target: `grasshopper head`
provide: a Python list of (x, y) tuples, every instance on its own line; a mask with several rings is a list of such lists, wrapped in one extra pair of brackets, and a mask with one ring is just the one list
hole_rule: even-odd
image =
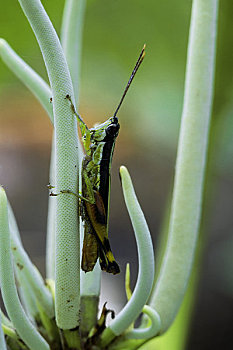
[(91, 140), (94, 141), (98, 142), (105, 141), (116, 138), (118, 135), (120, 126), (117, 117), (112, 117), (103, 123), (97, 125), (96, 124), (94, 128), (90, 129), (91, 135)]
[(105, 131), (106, 131), (106, 137), (109, 138), (116, 138), (118, 135), (120, 127), (120, 125), (118, 121), (118, 118), (116, 117), (112, 118), (110, 118), (111, 120), (111, 122), (107, 127)]

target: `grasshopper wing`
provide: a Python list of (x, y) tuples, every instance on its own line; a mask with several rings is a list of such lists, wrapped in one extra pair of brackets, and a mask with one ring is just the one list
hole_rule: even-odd
[(83, 244), (82, 253), (82, 259), (81, 266), (83, 271), (88, 272), (92, 271), (95, 265), (98, 258), (98, 244), (97, 239), (92, 226), (89, 220), (86, 218)]
[(90, 221), (96, 236), (98, 244), (99, 253), (101, 269), (107, 272), (115, 274), (119, 273), (120, 271), (119, 267), (114, 258), (110, 245), (108, 238), (107, 229), (107, 220), (103, 201), (101, 196), (98, 191), (94, 191), (95, 202), (96, 203), (92, 204), (88, 202), (85, 202), (85, 207)]

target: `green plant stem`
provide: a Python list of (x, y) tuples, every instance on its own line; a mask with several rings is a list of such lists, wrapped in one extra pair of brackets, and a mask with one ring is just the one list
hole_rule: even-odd
[(74, 89), (75, 97), (75, 101), (77, 105), (79, 99), (80, 79), (81, 63), (82, 43), (83, 33), (84, 15), (85, 17), (86, 0), (67, 0), (65, 3), (61, 32), (61, 41), (62, 45), (67, 61), (70, 71)]
[(215, 52), (218, 0), (193, 0), (192, 14), (187, 62), (184, 103), (177, 159), (174, 188), (167, 246), (159, 276), (155, 288), (150, 305), (156, 308), (161, 317), (163, 333), (170, 326), (182, 302), (191, 270), (198, 233), (202, 202), (203, 182), (206, 161), (206, 157), (214, 81)]
[[(74, 101), (74, 96), (71, 78), (63, 51), (56, 33), (52, 25), (48, 16), (39, 0), (18, 0), (34, 32), (41, 49), (47, 70), (53, 94), (53, 105), (55, 132), (56, 151), (55, 178), (55, 190), (58, 194), (60, 190), (68, 189), (78, 194), (78, 187), (77, 170), (79, 167), (77, 161), (77, 127), (76, 120), (73, 115), (70, 104), (66, 97), (67, 93)], [(57, 202), (55, 223), (56, 236), (55, 281), (56, 285), (55, 292), (55, 302), (56, 320), (60, 329), (72, 329), (78, 326), (79, 322), (79, 317), (80, 277), (79, 273), (80, 267), (80, 252), (79, 227), (79, 219), (77, 215), (78, 200), (72, 196), (65, 194), (53, 198)]]
[(4, 325), (8, 327), (13, 328), (13, 324), (12, 323), (5, 315), (2, 311), (1, 309), (0, 311), (1, 321), (2, 325)]
[[(67, 0), (65, 3), (61, 32), (61, 41), (71, 74), (75, 94), (77, 109), (78, 110), (77, 102), (79, 101), (80, 83), (80, 77), (82, 53), (82, 42), (84, 19), (85, 14), (86, 0)], [(96, 265), (93, 271), (88, 273), (81, 272), (80, 289), (81, 287), (81, 304), (80, 309), (83, 310), (83, 309), (87, 310), (86, 300), (92, 300), (90, 310), (89, 308), (87, 317), (90, 322), (83, 322), (82, 330), (85, 334), (89, 328), (91, 323), (97, 320), (95, 311), (98, 307), (98, 303), (100, 291), (101, 275), (101, 270), (99, 264)], [(79, 150), (79, 158), (82, 159), (83, 155), (82, 147), (80, 145)], [(81, 237), (81, 243), (83, 236), (83, 228), (82, 224), (80, 229)], [(80, 181), (79, 185), (81, 189), (81, 174), (79, 174)], [(86, 325), (86, 331), (84, 329)]]
[[(61, 31), (61, 42), (68, 65), (70, 72), (74, 90), (74, 98), (75, 96), (74, 104), (78, 112), (79, 107), (78, 100), (79, 102), (80, 81), (81, 69), (82, 51), (82, 47), (83, 29), (85, 13), (86, 4), (86, 0), (66, 0), (64, 9), (63, 16)], [(79, 147), (78, 150), (78, 155), (79, 159), (82, 159), (84, 154), (79, 139), (78, 140)], [(81, 178), (79, 173), (80, 181), (79, 187), (81, 187)]]
[(147, 305), (146, 304), (143, 308), (142, 312), (146, 314), (148, 316), (147, 321), (149, 320), (148, 325), (144, 328), (131, 329), (121, 336), (115, 339), (114, 343), (111, 344), (111, 349), (113, 350), (128, 349), (132, 350), (135, 349), (139, 349), (139, 347), (150, 339), (153, 338), (156, 333), (160, 328), (161, 325), (160, 318), (156, 311), (152, 308)]
[(63, 331), (63, 335), (65, 343), (66, 344), (65, 349), (77, 350), (81, 349), (81, 341), (78, 329), (74, 329), (72, 330), (65, 330)]
[[(50, 101), (50, 97), (52, 96), (52, 92), (50, 88), (46, 82), (28, 65), (23, 61), (9, 45), (4, 39), (0, 39), (0, 53), (1, 57), (4, 62), (8, 67), (28, 88), (35, 96), (40, 102), (46, 111), (49, 116), (53, 125), (54, 122), (53, 111), (53, 107)], [(50, 257), (46, 259), (47, 266), (47, 276), (55, 278), (55, 244), (54, 240), (46, 245), (47, 251), (46, 257)], [(35, 316), (35, 309), (36, 311), (35, 303), (30, 301), (30, 297), (27, 289), (24, 289), (23, 293), (24, 295), (23, 297), (27, 304), (27, 307), (30, 314)], [(48, 227), (53, 226), (55, 231), (55, 222), (54, 217), (48, 223)], [(14, 215), (10, 216), (13, 212), (11, 211), (9, 214), (9, 223), (15, 220)], [(51, 200), (52, 204), (48, 210), (50, 213), (52, 205), (54, 206), (55, 202)], [(55, 237), (55, 234), (48, 237)], [(51, 218), (51, 215), (48, 214), (48, 217)], [(55, 183), (55, 179), (54, 181), (50, 183)], [(52, 270), (53, 274), (49, 272)], [(52, 256), (51, 260), (49, 258)], [(13, 218), (11, 221), (11, 217)]]
[(141, 345), (145, 343), (146, 340), (144, 339), (129, 339), (127, 338), (123, 335), (115, 340), (110, 346), (109, 349), (114, 350), (134, 350), (139, 349)]
[[(2, 328), (4, 333), (7, 337), (6, 338), (7, 345), (10, 350), (28, 350), (28, 348), (13, 328), (8, 327), (4, 325), (2, 325)], [(2, 348), (0, 349), (2, 350)]]
[[(68, 64), (75, 93), (76, 105), (78, 100), (78, 94), (80, 83), (81, 50), (82, 44), (82, 34), (85, 6), (85, 0), (76, 1), (68, 0), (65, 3), (61, 33), (61, 40), (65, 56)], [(48, 204), (47, 238), (46, 259), (46, 270), (47, 278), (55, 278), (55, 212), (55, 201), (50, 196)], [(55, 184), (55, 175), (54, 171), (55, 165), (55, 141), (53, 136), (50, 166), (50, 183)], [(82, 160), (83, 152), (79, 140), (78, 141), (78, 152), (77, 156)], [(78, 186), (81, 187), (81, 182)], [(81, 180), (80, 174), (79, 177)]]
[[(35, 276), (34, 266), (27, 255), (23, 248), (17, 223), (12, 209), (8, 201), (8, 214), (9, 226), (11, 237), (11, 246), (12, 252), (14, 259), (16, 278), (18, 282), (18, 290), (20, 297), (22, 303), (26, 312), (32, 319), (36, 320), (38, 317), (38, 310), (36, 306), (36, 300), (35, 293), (40, 295), (38, 299), (44, 299), (46, 307), (52, 317), (54, 315), (53, 304), (50, 293), (48, 291), (44, 286), (44, 282), (41, 276)], [(31, 288), (30, 281), (31, 280), (33, 288)], [(35, 289), (39, 291), (38, 294)], [(26, 265), (26, 269), (24, 268)]]
[(81, 271), (81, 288), (80, 292), (81, 296), (80, 305), (81, 303), (81, 331), (84, 336), (86, 336), (94, 325), (96, 324), (97, 320), (97, 315), (99, 300), (100, 288), (101, 276), (101, 272), (99, 264), (97, 263), (94, 268), (92, 272), (86, 273), (83, 271)]
[[(53, 197), (49, 196), (48, 203), (47, 229), (46, 242), (46, 278), (55, 280), (55, 250), (56, 246), (55, 241), (55, 231), (56, 209), (56, 202)], [(55, 133), (53, 132), (51, 151), (50, 162), (49, 182), (51, 185), (55, 184), (55, 150), (56, 146)]]
[[(156, 311), (147, 305), (144, 305), (142, 312), (148, 316), (147, 321), (144, 328), (142, 327), (135, 329), (134, 327), (134, 323), (132, 323), (130, 327), (129, 327), (125, 336), (125, 338), (132, 339), (148, 339), (154, 336), (155, 332), (160, 329), (161, 324), (159, 315), (158, 315)], [(125, 288), (128, 301), (129, 300), (131, 299), (132, 293), (130, 286), (130, 268), (128, 263), (126, 267), (125, 282)]]
[[(85, 12), (86, 4), (86, 0), (66, 0), (64, 9), (63, 16), (61, 31), (61, 42), (68, 65), (73, 85), (74, 93), (74, 104), (78, 112), (79, 106), (79, 99), (81, 67), (82, 55), (82, 47), (83, 31)], [(78, 151), (79, 149), (78, 155), (79, 159), (82, 159), (84, 154), (79, 139), (78, 140), (79, 146)], [(81, 188), (81, 179), (79, 185)]]
[(52, 105), (50, 102), (50, 97), (52, 97), (52, 93), (50, 88), (46, 82), (27, 64), (22, 60), (4, 39), (0, 39), (0, 55), (3, 61), (14, 74), (21, 80), (23, 84), (27, 86), (28, 88), (35, 96), (40, 102), (46, 111), (49, 116), (52, 123), (53, 123), (53, 110)]
[(27, 314), (31, 316), (31, 318), (37, 320), (39, 313), (36, 304), (36, 299), (46, 311), (49, 318), (54, 318), (54, 309), (53, 300), (51, 295), (44, 283), (43, 279), (38, 271), (31, 261), (23, 247), (17, 223), (12, 209), (8, 201), (8, 214), (9, 226), (11, 238), (11, 248), (14, 259), (15, 271), (18, 283), (19, 281), (18, 290), (20, 295), (21, 301), (25, 309)]
[(3, 331), (1, 324), (1, 313), (0, 315), (0, 349), (3, 350), (7, 350), (6, 344)]
[(86, 338), (88, 335), (90, 331), (96, 324), (97, 323), (98, 307), (99, 298), (96, 296), (88, 296), (84, 295), (86, 296), (81, 296), (81, 324), (80, 329), (82, 337)]
[(15, 328), (22, 339), (28, 346), (32, 350), (49, 350), (49, 346), (45, 340), (41, 336), (37, 331), (28, 318), (25, 313), (20, 302), (17, 292), (14, 278), (13, 263), (11, 254), (10, 241), (10, 234), (8, 220), (8, 215), (7, 200), (5, 192), (2, 187), (0, 190), (0, 242), (1, 240), (0, 249), (0, 268), (1, 288), (3, 300), (8, 314)]
[[(77, 105), (80, 82), (81, 51), (82, 43), (82, 33), (85, 11), (85, 4), (86, 0), (67, 0), (65, 3), (61, 32), (61, 41), (70, 71), (74, 89), (75, 92), (76, 104)], [(54, 250), (55, 244), (55, 205), (53, 198), (50, 197), (48, 204), (47, 238), (46, 259), (46, 270), (47, 278), (55, 278), (55, 254)], [(55, 176), (54, 172), (55, 164), (55, 142), (53, 137), (51, 154), (50, 169), (50, 183), (55, 184)], [(78, 152), (77, 156), (82, 160), (83, 152), (79, 140), (78, 141)], [(81, 187), (81, 182), (78, 186)]]
[[(114, 337), (119, 335), (126, 331), (129, 326), (134, 322), (141, 312), (149, 297), (154, 279), (154, 258), (153, 247), (149, 230), (143, 213), (137, 199), (130, 176), (126, 168), (122, 166), (120, 169), (120, 176), (121, 176), (123, 192), (125, 201), (134, 230), (138, 250), (139, 260), (139, 272), (137, 282), (134, 290), (132, 296), (125, 306), (111, 323), (109, 327), (103, 332), (101, 339), (101, 345), (106, 346)], [(154, 336), (160, 329), (154, 329)]]
[[(16, 268), (15, 269), (16, 279), (18, 283), (17, 288), (20, 298), (22, 304), (26, 313), (30, 318), (31, 319), (35, 321), (39, 321), (39, 312), (37, 306), (35, 294), (33, 290), (30, 285), (30, 283), (26, 277), (25, 279), (25, 274), (19, 273), (18, 273), (20, 269)], [(15, 263), (14, 261), (14, 265), (16, 266)]]
[[(194, 308), (195, 296), (196, 296), (198, 280), (199, 266), (195, 266), (192, 273), (187, 290), (180, 308), (178, 313), (174, 321), (168, 331), (160, 337), (156, 337), (150, 347), (146, 344), (141, 350), (153, 349), (158, 347), (161, 350), (173, 349), (174, 350), (185, 350), (187, 347), (187, 337), (188, 339), (190, 325)], [(194, 257), (196, 261), (200, 254), (198, 251), (198, 256)]]
[(11, 248), (14, 259), (17, 275), (22, 286), (24, 285), (24, 282), (26, 282), (26, 290), (30, 285), (31, 290), (32, 298), (37, 300), (43, 307), (49, 317), (54, 317), (54, 311), (53, 300), (51, 294), (44, 284), (42, 277), (36, 267), (32, 263), (18, 238), (18, 233), (17, 235), (18, 230), (14, 231), (12, 226), (10, 226)]

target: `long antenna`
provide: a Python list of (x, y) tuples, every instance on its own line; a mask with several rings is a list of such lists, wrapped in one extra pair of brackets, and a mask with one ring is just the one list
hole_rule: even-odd
[(134, 77), (135, 77), (136, 73), (144, 58), (145, 54), (145, 48), (146, 46), (145, 43), (141, 52), (134, 68), (131, 75), (129, 80), (124, 91), (120, 101), (116, 110), (113, 116), (113, 118), (115, 118), (120, 108), (128, 90), (132, 82)]

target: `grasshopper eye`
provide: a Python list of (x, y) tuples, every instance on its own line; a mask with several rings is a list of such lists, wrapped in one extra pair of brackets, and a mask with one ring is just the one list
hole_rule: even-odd
[(106, 134), (107, 136), (116, 137), (118, 134), (120, 126), (119, 124), (110, 124), (106, 129)]

